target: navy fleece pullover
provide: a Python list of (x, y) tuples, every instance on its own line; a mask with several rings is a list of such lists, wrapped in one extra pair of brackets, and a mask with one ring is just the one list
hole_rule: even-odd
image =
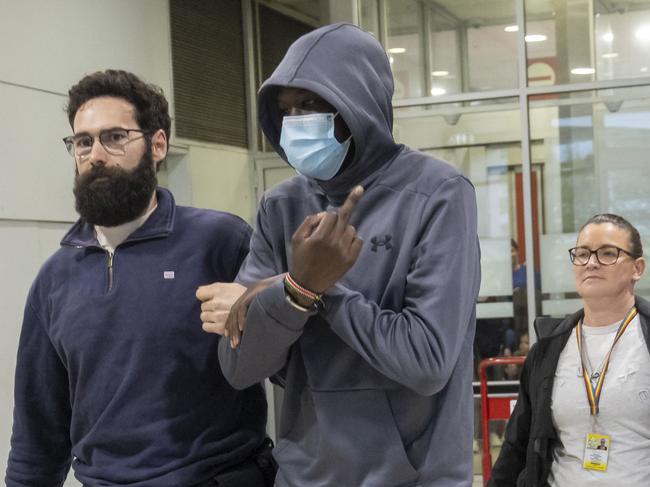
[(250, 229), (241, 219), (226, 213), (176, 206), (170, 192), (158, 189), (158, 207), (145, 223), (115, 250), (110, 287), (107, 253), (99, 247), (90, 225), (79, 220), (64, 238), (61, 247), (42, 267), (30, 291), (25, 311), (16, 367), (14, 422), (6, 481), (7, 487), (45, 487), (62, 485), (71, 463), (76, 476), (85, 486), (186, 487), (208, 479), (222, 469), (246, 459), (265, 437), (266, 405), (263, 388), (257, 383), (238, 393), (224, 379), (218, 364), (218, 337), (201, 331), (200, 306), (194, 295), (197, 286), (219, 280), (232, 281), (248, 249)]

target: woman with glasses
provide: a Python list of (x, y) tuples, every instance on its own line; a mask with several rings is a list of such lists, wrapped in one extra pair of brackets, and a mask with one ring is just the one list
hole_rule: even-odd
[(579, 231), (576, 246), (569, 250), (577, 290), (584, 308), (563, 320), (537, 320), (538, 341), (531, 349), (522, 371), (518, 401), (508, 424), (502, 449), (493, 470), (489, 486), (560, 486), (579, 487), (648, 485), (650, 473), (650, 303), (634, 294), (634, 286), (642, 276), (646, 266), (638, 230), (622, 217), (610, 214), (599, 214), (587, 221)]

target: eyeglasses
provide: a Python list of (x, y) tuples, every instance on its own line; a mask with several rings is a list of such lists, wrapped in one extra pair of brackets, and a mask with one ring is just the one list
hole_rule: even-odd
[(621, 251), (633, 258), (637, 258), (633, 254), (625, 250), (615, 246), (607, 245), (594, 250), (584, 247), (576, 247), (568, 250), (572, 264), (578, 266), (586, 266), (592, 254), (595, 254), (598, 262), (602, 265), (613, 265), (618, 261)]
[[(109, 154), (116, 155), (126, 155), (126, 145), (132, 141), (137, 140), (142, 137), (130, 139), (128, 134), (131, 132), (141, 133), (143, 138), (151, 133), (136, 129), (111, 128), (101, 131), (97, 137), (104, 148)], [(74, 157), (83, 158), (89, 155), (92, 149), (95, 138), (88, 133), (82, 133), (63, 138), (63, 141), (70, 155)]]

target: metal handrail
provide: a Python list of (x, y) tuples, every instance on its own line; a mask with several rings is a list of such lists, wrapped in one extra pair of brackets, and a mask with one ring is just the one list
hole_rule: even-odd
[[(492, 461), (490, 449), (489, 436), (488, 399), (488, 385), (486, 369), (490, 367), (508, 365), (513, 364), (518, 365), (522, 365), (526, 358), (522, 356), (512, 357), (496, 357), (483, 359), (479, 364), (480, 393), (481, 399), (482, 438), (483, 448), (482, 465), (483, 485), (487, 485), (491, 472)], [(498, 397), (494, 394), (489, 397)]]

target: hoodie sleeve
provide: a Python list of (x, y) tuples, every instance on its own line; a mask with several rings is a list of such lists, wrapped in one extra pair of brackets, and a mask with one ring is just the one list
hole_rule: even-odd
[(413, 251), (411, 267), (406, 277), (403, 306), (399, 311), (381, 309), (378, 304), (365, 298), (362, 294), (339, 283), (326, 294), (324, 316), (334, 332), (370, 364), (387, 377), (423, 395), (433, 395), (445, 386), (455, 367), (464, 344), (473, 337), (475, 322), (475, 304), (480, 283), (480, 260), (476, 224), (476, 201), (473, 187), (462, 175), (443, 181), (430, 197), (420, 223), (420, 239)]
[(26, 487), (37, 486), (50, 487), (61, 486), (65, 480), (71, 463), (71, 446), (69, 436), (69, 430), (71, 415), (68, 378), (67, 373), (46, 332), (42, 320), (32, 305), (28, 302), (25, 311), (19, 345), (15, 376), (14, 417), (11, 444), (6, 475), (6, 487)]
[[(258, 294), (252, 302), (247, 312), (245, 329), (238, 349), (231, 349), (228, 339), (221, 339), (219, 345), (219, 359), (224, 376), (235, 389), (243, 389), (274, 375), (283, 368), (286, 363), (291, 346), (301, 335), (307, 321), (315, 312), (305, 312), (297, 309), (290, 305), (285, 298), (283, 282), (279, 280)], [(286, 272), (286, 264), (284, 254), (284, 247), (275, 249), (270, 237), (271, 233), (266, 227), (269, 223), (263, 199), (256, 221), (256, 227), (251, 240), (250, 251), (239, 272), (236, 281), (247, 286), (266, 278)]]

